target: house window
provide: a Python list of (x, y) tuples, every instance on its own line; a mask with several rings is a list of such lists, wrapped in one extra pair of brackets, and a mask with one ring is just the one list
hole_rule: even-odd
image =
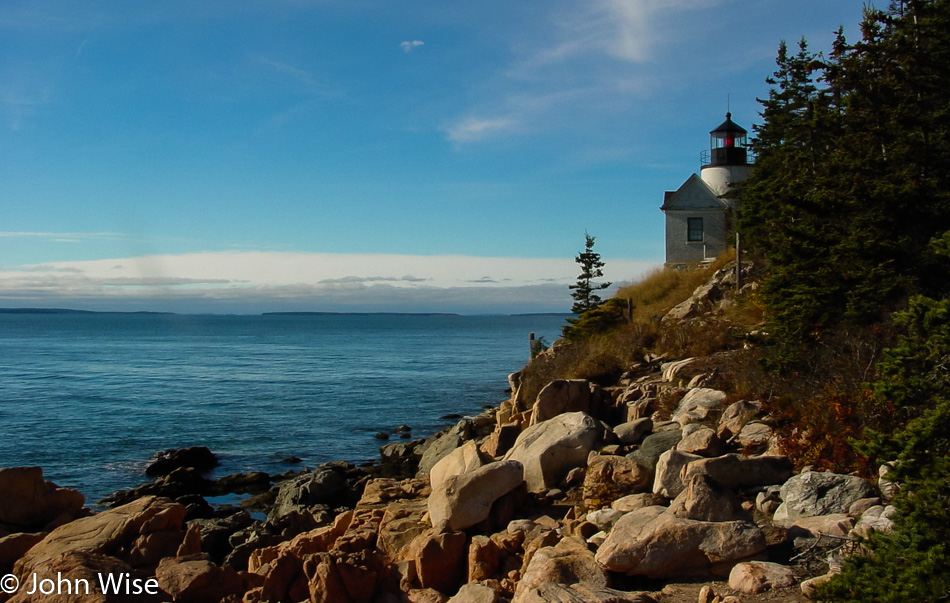
[(704, 240), (703, 233), (703, 218), (699, 217), (695, 218), (687, 218), (687, 242), (701, 242)]

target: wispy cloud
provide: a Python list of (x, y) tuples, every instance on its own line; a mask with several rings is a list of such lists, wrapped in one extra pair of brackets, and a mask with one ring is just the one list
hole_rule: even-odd
[(400, 46), (405, 53), (409, 53), (416, 48), (424, 45), (424, 42), (419, 40), (414, 40), (410, 41), (404, 41), (400, 43)]
[(516, 129), (517, 121), (510, 118), (487, 118), (467, 117), (447, 128), (448, 139), (454, 142), (465, 143), (484, 139), (491, 136), (509, 132)]
[(316, 81), (312, 73), (304, 69), (282, 62), (259, 56), (254, 56), (255, 60), (279, 73), (284, 75), (301, 84), (311, 89), (316, 85)]
[[(447, 138), (455, 143), (472, 143), (492, 137), (540, 131), (552, 127), (570, 127), (586, 114), (602, 114), (630, 106), (631, 97), (651, 94), (662, 88), (657, 82), (667, 75), (659, 68), (670, 46), (677, 43), (676, 31), (686, 11), (710, 8), (720, 0), (592, 0), (584, 3), (557, 1), (533, 27), (510, 38), (511, 60), (493, 73), (494, 80), (479, 82), (478, 87), (488, 93), (477, 96), (461, 116), (443, 128)], [(496, 116), (476, 118), (471, 115)], [(565, 113), (574, 116), (566, 120)]]
[(350, 275), (342, 278), (324, 279), (318, 282), (318, 284), (342, 284), (365, 283), (376, 283), (385, 282), (396, 283), (400, 282), (405, 283), (417, 283), (424, 282), (428, 279), (408, 275), (400, 277), (385, 277), (379, 276), (363, 277)]

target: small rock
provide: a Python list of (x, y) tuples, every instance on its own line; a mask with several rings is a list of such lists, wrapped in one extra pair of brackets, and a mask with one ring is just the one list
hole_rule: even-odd
[(613, 428), (614, 432), (621, 444), (628, 445), (637, 445), (648, 435), (653, 431), (653, 421), (648, 417), (642, 418), (620, 424)]
[(607, 531), (626, 513), (610, 508), (607, 508), (589, 512), (586, 517), (587, 521), (595, 525), (602, 530)]
[(153, 456), (152, 462), (146, 469), (146, 475), (153, 477), (167, 475), (178, 469), (192, 468), (199, 473), (204, 473), (209, 471), (220, 464), (216, 457), (207, 447), (200, 446), (177, 449), (168, 449)]
[(469, 583), (462, 586), (456, 595), (449, 599), (448, 603), (496, 603), (500, 600), (498, 594), (491, 588), (481, 584)]
[(684, 426), (690, 423), (700, 422), (707, 418), (720, 406), (727, 396), (725, 392), (707, 388), (693, 388), (683, 397), (672, 416), (672, 420), (677, 422)]
[(724, 445), (713, 429), (706, 427), (702, 427), (687, 434), (684, 428), (684, 438), (676, 445), (676, 450), (692, 454), (708, 457), (720, 456), (724, 451)]
[(731, 571), (729, 577), (729, 588), (748, 594), (755, 594), (769, 590), (788, 587), (798, 583), (793, 570), (787, 567), (776, 563), (754, 561), (737, 564)]
[(646, 507), (663, 505), (666, 501), (665, 497), (649, 492), (639, 494), (629, 495), (616, 500), (611, 503), (611, 508), (622, 512), (627, 513)]
[(878, 497), (870, 497), (857, 500), (850, 506), (847, 512), (849, 516), (858, 519), (868, 510), (873, 507), (881, 505), (882, 500)]
[(728, 440), (739, 434), (743, 426), (754, 418), (761, 411), (761, 404), (758, 402), (738, 401), (727, 407), (719, 421), (717, 432), (721, 439)]
[(767, 446), (773, 434), (772, 428), (765, 423), (757, 422), (748, 422), (741, 430), (737, 438), (739, 445), (746, 449), (762, 448)]

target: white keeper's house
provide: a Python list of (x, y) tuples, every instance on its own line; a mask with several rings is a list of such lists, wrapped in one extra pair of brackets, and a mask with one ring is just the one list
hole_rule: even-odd
[(737, 200), (727, 195), (735, 184), (747, 178), (752, 170), (746, 130), (732, 121), (730, 113), (726, 113), (726, 120), (710, 133), (710, 149), (702, 151), (700, 175), (693, 174), (675, 191), (666, 191), (661, 209), (665, 213), (666, 233), (666, 267), (683, 267), (713, 260), (728, 248), (727, 236), (730, 231)]

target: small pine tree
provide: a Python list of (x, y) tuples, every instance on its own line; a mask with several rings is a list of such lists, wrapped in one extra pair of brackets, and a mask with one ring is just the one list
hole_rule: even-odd
[(572, 313), (579, 315), (599, 307), (604, 303), (602, 299), (596, 292), (607, 288), (613, 283), (607, 282), (595, 284), (594, 280), (603, 276), (602, 268), (606, 265), (601, 259), (601, 255), (593, 251), (595, 237), (591, 236), (585, 230), (585, 250), (576, 256), (575, 261), (582, 267), (582, 271), (578, 278), (577, 283), (568, 287), (572, 290), (572, 297), (575, 301), (572, 307)]

